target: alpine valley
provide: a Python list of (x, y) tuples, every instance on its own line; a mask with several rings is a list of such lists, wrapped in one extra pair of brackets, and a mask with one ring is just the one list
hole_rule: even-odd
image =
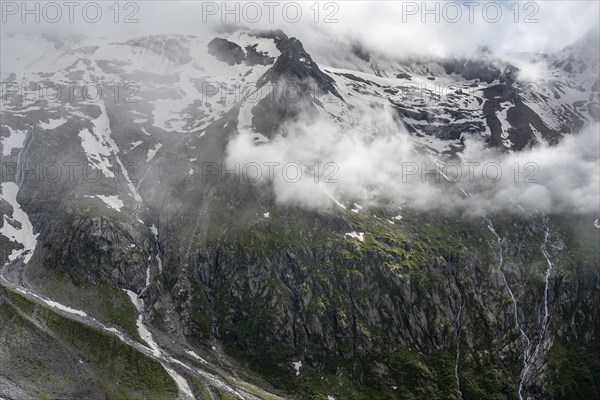
[[(333, 186), (323, 201), (311, 202), (311, 187), (295, 186), (304, 200), (287, 197), (274, 182), (256, 184), (220, 167), (233, 159), (242, 132), (259, 154), (292, 137), (291, 129), (308, 120), (377, 142), (383, 114), (396, 125), (414, 154), (442, 165), (461, 158), (473, 140), (492, 153), (508, 156), (559, 145), (600, 121), (600, 78), (597, 30), (553, 54), (496, 54), (484, 48), (471, 58), (394, 58), (373, 54), (359, 44), (323, 54), (310, 54), (301, 41), (279, 30), (228, 29), (209, 36), (157, 35), (112, 41), (101, 37), (20, 33), (3, 42), (1, 138), (0, 259), (0, 398), (7, 400), (56, 399), (264, 399), (374, 400), (383, 399), (600, 399), (600, 228), (598, 211), (557, 212), (515, 201), (508, 207), (472, 209), (455, 205), (477, 195), (474, 190), (443, 180), (431, 185), (448, 193), (445, 207), (421, 207), (413, 201), (397, 201), (369, 183), (365, 194)], [(295, 151), (318, 141), (319, 132), (294, 145)], [(535, 67), (536, 82), (523, 79)]]

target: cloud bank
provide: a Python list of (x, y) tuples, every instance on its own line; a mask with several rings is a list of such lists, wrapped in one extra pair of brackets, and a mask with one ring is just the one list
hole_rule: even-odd
[[(349, 207), (355, 202), (361, 205), (405, 204), (418, 209), (429, 210), (434, 209), (471, 214), (484, 214), (488, 212), (521, 212), (525, 211), (597, 213), (600, 202), (600, 164), (599, 160), (600, 138), (598, 124), (589, 126), (577, 134), (566, 136), (558, 145), (550, 147), (543, 142), (526, 151), (505, 153), (489, 149), (477, 138), (466, 138), (464, 151), (457, 159), (441, 161), (432, 156), (416, 150), (418, 145), (388, 108), (380, 112), (363, 115), (360, 127), (343, 127), (326, 119), (300, 120), (287, 124), (280, 135), (265, 143), (256, 143), (252, 132), (242, 131), (229, 142), (226, 163), (231, 167), (236, 164), (278, 165), (279, 170), (255, 184), (272, 186), (278, 203), (296, 205), (312, 209), (326, 209), (341, 204)], [(298, 179), (297, 165), (302, 167), (302, 174)], [(286, 165), (294, 166), (285, 170)]]
[(303, 2), (299, 1), (261, 2), (210, 2), (164, 1), (121, 2), (118, 15), (111, 7), (113, 3), (99, 2), (102, 14), (98, 21), (90, 22), (96, 13), (94, 8), (87, 9), (88, 19), (83, 16), (83, 10), (89, 2), (78, 2), (70, 22), (68, 9), (60, 6), (61, 18), (52, 22), (57, 11), (50, 9), (44, 10), (44, 2), (30, 2), (29, 8), (39, 7), (38, 15), (23, 13), (23, 3), (14, 1), (3, 2), (3, 14), (2, 33), (27, 32), (79, 33), (91, 36), (105, 36), (121, 40), (128, 37), (152, 34), (169, 34), (210, 35), (228, 25), (235, 25), (258, 29), (283, 29), (288, 35), (298, 37), (303, 41), (309, 53), (322, 54), (336, 50), (345, 51), (351, 44), (360, 43), (373, 52), (391, 57), (469, 55), (484, 46), (498, 52), (554, 52), (568, 45), (598, 25), (599, 2), (590, 1), (475, 1), (337, 1)]

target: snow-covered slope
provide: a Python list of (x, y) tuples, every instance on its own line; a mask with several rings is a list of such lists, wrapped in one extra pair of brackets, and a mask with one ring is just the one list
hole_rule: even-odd
[[(463, 298), (457, 316), (446, 316), (456, 304), (442, 304), (445, 318), (428, 331), (426, 317), (415, 313), (398, 322), (395, 306), (417, 296), (406, 280), (417, 248), (435, 255), (418, 265), (424, 271), (458, 262), (445, 243), (432, 244), (439, 232), (428, 228), (431, 237), (411, 243), (406, 238), (430, 223), (396, 208), (386, 214), (369, 216), (369, 207), (345, 192), (328, 198), (343, 218), (304, 214), (296, 221), (295, 210), (278, 210), (272, 191), (264, 186), (233, 185), (215, 169), (225, 161), (227, 147), (239, 133), (247, 133), (260, 152), (286, 135), (281, 127), (298, 119), (325, 120), (343, 133), (361, 134), (365, 143), (380, 134), (378, 120), (384, 109), (409, 135), (409, 147), (434, 160), (449, 159), (464, 151), (467, 135), (510, 155), (539, 143), (554, 145), (586, 124), (599, 120), (598, 56), (590, 36), (556, 54), (482, 54), (472, 59), (395, 60), (356, 49), (341, 56), (338, 51), (312, 58), (300, 41), (279, 31), (260, 32), (239, 30), (204, 37), (173, 35), (135, 37), (116, 42), (100, 37), (75, 36), (60, 38), (34, 34), (3, 37), (0, 142), (2, 156), (0, 242), (11, 250), (1, 261), (18, 287), (32, 270), (39, 279), (53, 279), (47, 271), (67, 275), (72, 282), (115, 287), (133, 309), (133, 331), (152, 349), (138, 343), (166, 363), (184, 396), (194, 397), (195, 386), (183, 376), (199, 377), (213, 389), (250, 399), (258, 398), (236, 374), (237, 365), (228, 361), (218, 342), (224, 337), (238, 339), (253, 323), (280, 327), (277, 337), (301, 347), (302, 336), (328, 335), (331, 354), (374, 349), (375, 334), (358, 346), (346, 337), (341, 347), (337, 342), (339, 325), (354, 335), (384, 320), (400, 332), (408, 325), (420, 327), (400, 339), (401, 345), (432, 334), (441, 326), (461, 325)], [(354, 265), (354, 254), (370, 269), (371, 260), (390, 250), (386, 266), (395, 274), (383, 278), (394, 293), (406, 292), (403, 299), (384, 298), (379, 306), (365, 307), (364, 319), (358, 324), (340, 313), (330, 327), (324, 303), (310, 304), (316, 310), (306, 321), (295, 322), (305, 303), (294, 290), (301, 286), (308, 305), (324, 279), (337, 278), (337, 271), (322, 273), (308, 290), (298, 277), (308, 272), (296, 260), (314, 251), (310, 247), (296, 252), (261, 245), (271, 233), (278, 241), (280, 232), (301, 232), (289, 242), (302, 245), (315, 239), (314, 262), (318, 267), (332, 259)], [(339, 288), (378, 286), (373, 278), (358, 272), (347, 279), (323, 284), (323, 291), (336, 296)], [(44, 302), (80, 316), (93, 316), (99, 309), (43, 295)], [(250, 315), (243, 307), (255, 300), (273, 319), (250, 321), (247, 326), (234, 325)], [(312, 360), (295, 357), (275, 367), (291, 367), (290, 377), (304, 378)], [(503, 317), (503, 334), (510, 337), (518, 313), (516, 288), (513, 307)], [(479, 230), (467, 239), (487, 248), (490, 238)], [(291, 265), (273, 275), (255, 266), (266, 260), (270, 268)], [(312, 197), (310, 191), (300, 186), (289, 198)], [(444, 297), (463, 296), (461, 287), (453, 287)], [(352, 296), (330, 302), (356, 306)], [(469, 302), (464, 298), (464, 318), (472, 318)], [(460, 335), (452, 339), (452, 349), (460, 349)], [(305, 159), (319, 156), (307, 145)], [(383, 318), (376, 310), (393, 303)], [(462, 230), (453, 244), (464, 247)], [(259, 240), (249, 233), (266, 227)], [(485, 288), (495, 288), (498, 278), (493, 276)], [(396, 389), (396, 382), (386, 379), (382, 385)], [(500, 294), (488, 304), (506, 303)], [(219, 242), (233, 237), (244, 245)], [(494, 229), (491, 239), (504, 247)], [(321, 231), (328, 232), (327, 240), (316, 239)], [(222, 305), (239, 300), (238, 308)], [(329, 253), (337, 245), (344, 253)], [(459, 355), (454, 372), (459, 379)], [(361, 160), (352, 160), (358, 173)], [(504, 277), (505, 288), (514, 271)], [(268, 158), (280, 156), (264, 150)]]

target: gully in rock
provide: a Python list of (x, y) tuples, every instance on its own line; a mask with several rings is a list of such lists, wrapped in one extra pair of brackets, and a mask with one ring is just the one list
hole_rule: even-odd
[(539, 331), (538, 340), (534, 350), (530, 358), (526, 362), (521, 374), (518, 390), (519, 399), (523, 399), (523, 393), (525, 389), (525, 383), (529, 380), (539, 356), (540, 356), (541, 347), (545, 339), (550, 318), (550, 312), (548, 302), (550, 276), (554, 268), (554, 264), (551, 260), (547, 248), (548, 241), (550, 233), (550, 225), (548, 217), (544, 217), (544, 222), (545, 230), (544, 239), (540, 247), (542, 253), (547, 263), (547, 267), (544, 275), (545, 277), (544, 295), (543, 299), (544, 311), (541, 323), (539, 325)]
[(463, 394), (461, 388), (459, 372), (459, 368), (461, 355), (460, 350), (461, 332), (462, 320), (462, 316), (464, 304), (463, 293), (463, 289), (456, 272), (454, 276), (454, 280), (457, 288), (459, 292), (459, 298), (458, 311), (456, 315), (455, 322), (455, 360), (454, 371), (456, 386), (457, 395), (459, 400), (463, 400)]
[(463, 301), (461, 295), (460, 305), (459, 303), (459, 308), (456, 319), (456, 348), (455, 367), (454, 371), (455, 375), (457, 393), (459, 400), (463, 400), (463, 395), (461, 390), (459, 374), (460, 352), (460, 340), (461, 336), (460, 331), (462, 320)]
[[(512, 300), (514, 308), (515, 327), (520, 332), (521, 338), (525, 340), (526, 345), (523, 352), (523, 368), (525, 369), (527, 366), (529, 355), (529, 350), (531, 342), (529, 338), (519, 323), (518, 312), (518, 306), (517, 301), (502, 269), (504, 261), (503, 252), (503, 240), (496, 231), (492, 221), (486, 217), (484, 217), (487, 223), (488, 229), (493, 233), (497, 240), (497, 247), (498, 269), (503, 279), (504, 284)], [(518, 384), (518, 392), (520, 400), (523, 400), (520, 389), (522, 382), (522, 377), (520, 377)]]

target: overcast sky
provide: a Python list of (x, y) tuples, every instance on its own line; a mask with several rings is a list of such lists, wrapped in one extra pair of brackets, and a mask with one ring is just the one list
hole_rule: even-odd
[[(3, 34), (19, 31), (34, 32), (82, 33), (92, 36), (100, 35), (124, 38), (133, 35), (172, 33), (201, 35), (225, 25), (222, 21), (233, 24), (238, 17), (239, 24), (257, 28), (280, 28), (290, 35), (301, 39), (309, 51), (317, 52), (324, 47), (331, 46), (332, 38), (342, 42), (361, 41), (373, 52), (378, 51), (392, 56), (467, 54), (485, 46), (495, 51), (508, 52), (530, 51), (549, 52), (560, 49), (576, 40), (599, 23), (599, 1), (558, 1), (518, 2), (501, 0), (490, 2), (437, 1), (433, 2), (381, 1), (351, 1), (321, 2), (314, 8), (315, 2), (276, 2), (271, 6), (266, 2), (228, 2), (227, 9), (239, 12), (227, 14), (222, 2), (178, 1), (150, 1), (120, 2), (118, 24), (114, 22), (115, 10), (111, 8), (113, 1), (98, 1), (102, 13), (97, 23), (86, 22), (83, 11), (85, 6), (88, 20), (94, 20), (97, 7), (81, 2), (73, 10), (73, 22), (69, 22), (69, 9), (59, 0), (61, 16), (56, 18), (56, 9), (38, 1), (39, 22), (34, 21), (36, 14), (24, 14), (21, 2), (2, 2)], [(127, 16), (136, 23), (123, 23)], [(35, 1), (26, 6), (35, 10)]]

